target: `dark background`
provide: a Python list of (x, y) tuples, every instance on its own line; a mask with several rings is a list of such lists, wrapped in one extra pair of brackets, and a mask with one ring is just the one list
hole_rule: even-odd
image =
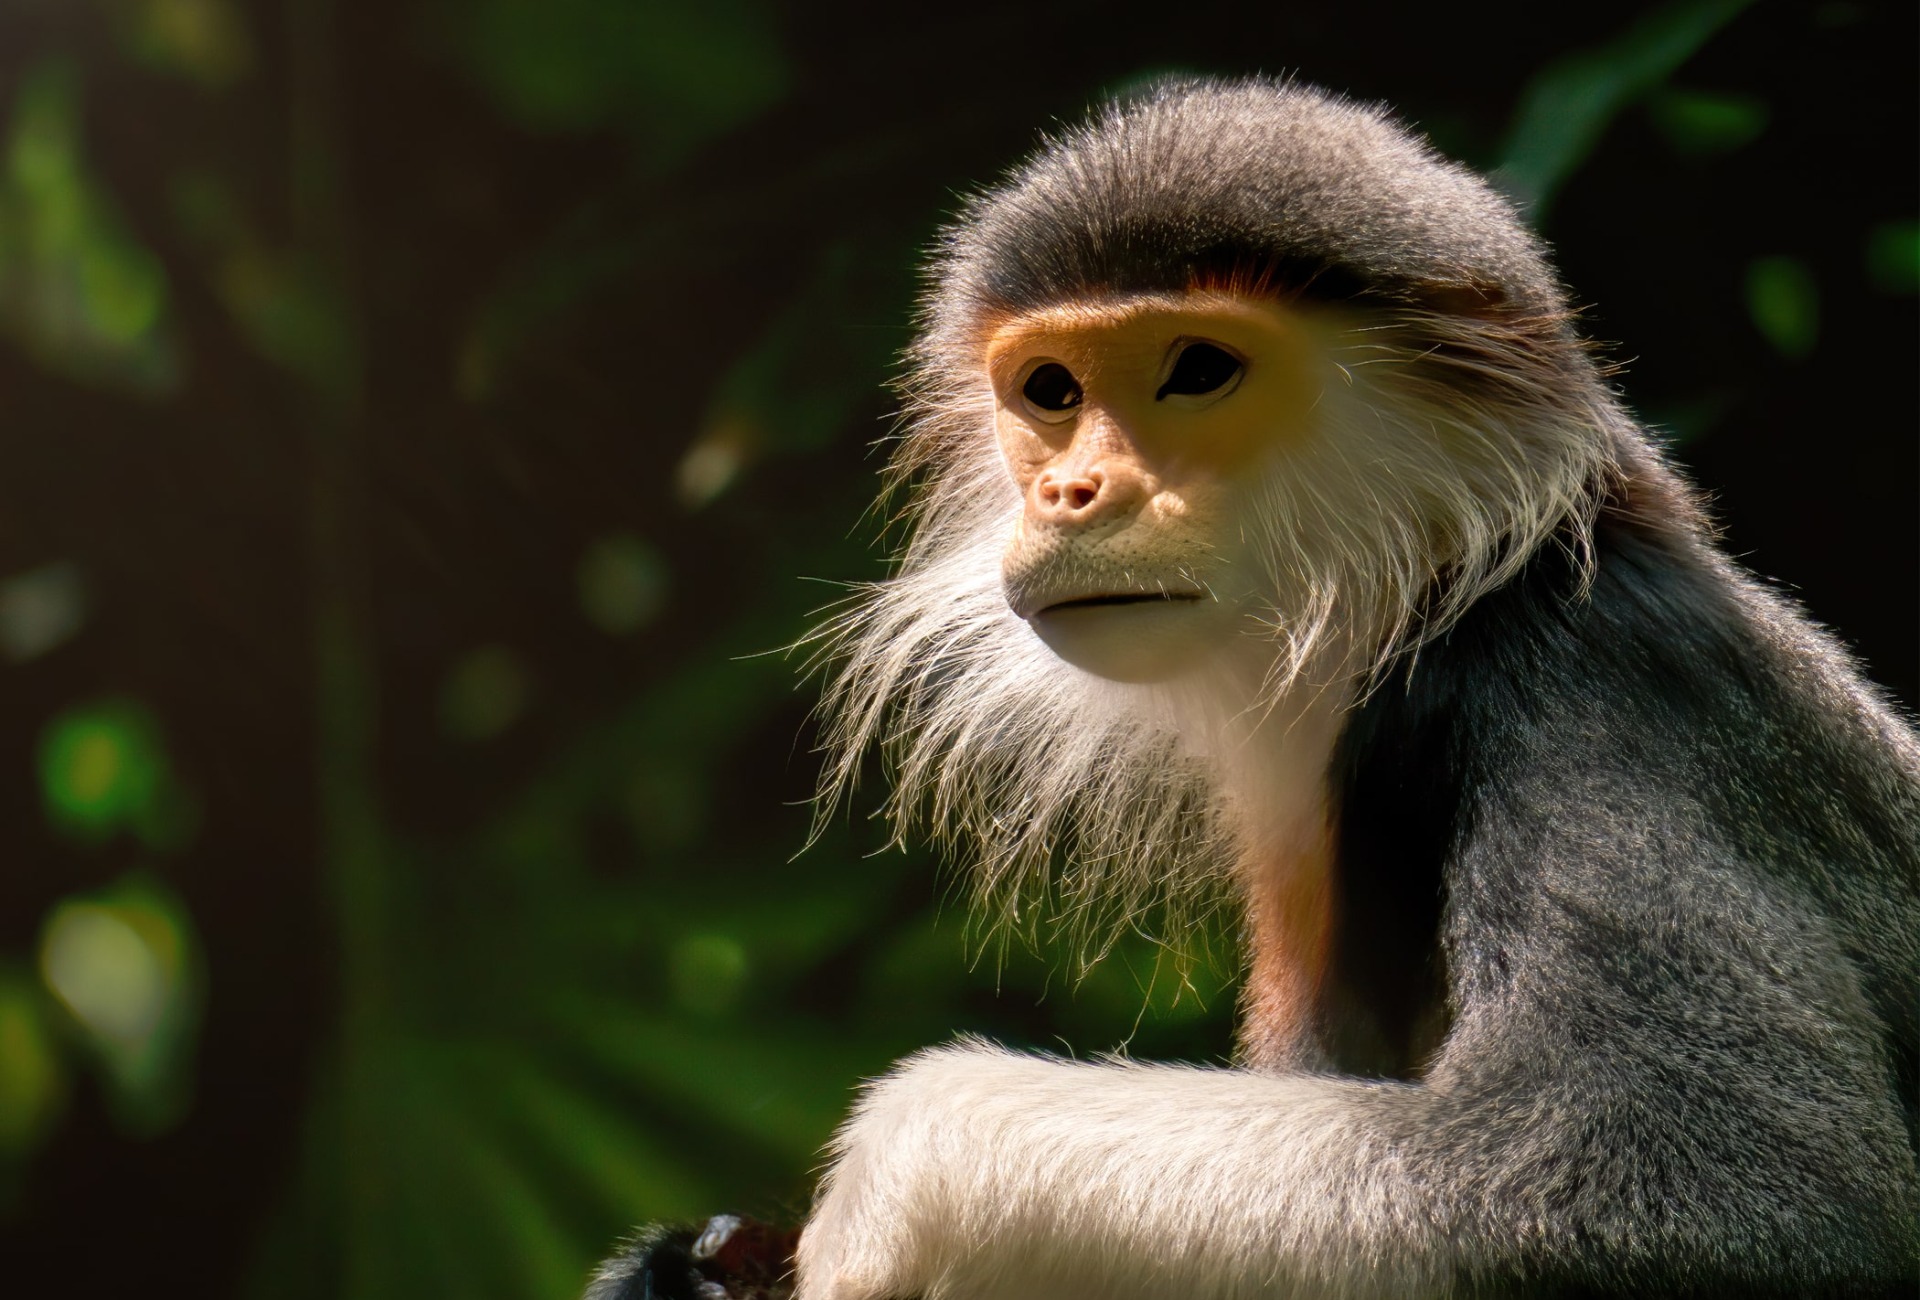
[(733, 1207), (797, 1216), (815, 1154), (859, 1077), (962, 1028), (1060, 1049), (1221, 1059), (1230, 1048), (1231, 955), (1182, 984), (1137, 943), (1082, 979), (1051, 957), (966, 944), (966, 916), (920, 846), (883, 854), (875, 784), (803, 854), (816, 761), (797, 641), (842, 583), (883, 573), (870, 501), (917, 257), (945, 212), (1101, 93), (1159, 71), (1286, 72), (1397, 107), (1439, 144), (1525, 198), (1637, 409), (1672, 436), (1746, 562), (1785, 583), (1909, 707), (1916, 699), (1916, 37), (1913, 6), (1802, 2), (1533, 7), (1524, 23), (1439, 5), (985, 4), (965, 9), (621, 0), (10, 0), (0, 7), (0, 1017), (0, 1275), (20, 1294), (563, 1297), (626, 1223)]

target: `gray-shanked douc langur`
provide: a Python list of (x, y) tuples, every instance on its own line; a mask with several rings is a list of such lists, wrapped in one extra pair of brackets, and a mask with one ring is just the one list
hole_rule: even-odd
[[(896, 577), (865, 592), (828, 632), (842, 667), (829, 692), (835, 798), (870, 744), (890, 754), (898, 824), (924, 823), (971, 860), (990, 899), (1043, 896), (1093, 927), (1232, 894), (1245, 916), (1244, 1024), (1233, 1069), (1062, 1060), (965, 1041), (920, 1052), (865, 1088), (838, 1138), (796, 1256), (800, 1300), (1320, 1296), (1799, 1296), (1907, 1294), (1920, 1268), (1920, 1178), (1916, 1174), (1916, 994), (1920, 987), (1920, 744), (1832, 640), (1717, 550), (1689, 490), (1607, 384), (1541, 251), (1505, 201), (1380, 113), (1305, 87), (1258, 81), (1170, 83), (1097, 114), (967, 207), (934, 254), (894, 475), (911, 488), (913, 530)], [(596, 1295), (641, 1295), (650, 1275), (644, 1250), (610, 1266)]]

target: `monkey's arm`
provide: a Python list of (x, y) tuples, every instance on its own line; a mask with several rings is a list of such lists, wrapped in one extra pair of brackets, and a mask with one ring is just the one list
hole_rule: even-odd
[[(919, 1054), (871, 1087), (838, 1140), (837, 1157), (799, 1251), (800, 1300), (914, 1296), (1020, 1298), (1300, 1295), (1381, 1296), (1580, 1293), (1797, 1295), (1854, 1293), (1909, 1275), (1915, 1246), (1912, 1162), (1879, 1054), (1860, 1026), (1816, 1007), (1777, 966), (1770, 987), (1743, 966), (1769, 960), (1698, 918), (1667, 952), (1588, 949), (1586, 941), (1552, 954), (1552, 985), (1538, 988), (1521, 949), (1500, 955), (1521, 965), (1495, 998), (1465, 1008), (1426, 1082), (1406, 1083), (1153, 1065), (1066, 1063), (969, 1043)], [(1643, 963), (1666, 989), (1634, 987), (1631, 972)], [(1676, 988), (1706, 980), (1729, 1005)], [(1599, 1006), (1579, 991), (1596, 988), (1619, 1005)]]
[[(799, 1251), (802, 1300), (928, 1295), (1023, 1297), (1235, 1295), (1337, 1273), (1343, 1261), (1324, 1259), (1329, 1244), (1359, 1241), (1405, 1286), (1423, 1275), (1417, 1239), (1437, 1228), (1403, 1170), (1395, 1167), (1374, 1123), (1381, 1105), (1416, 1103), (1416, 1087), (1156, 1065), (1071, 1063), (968, 1044), (921, 1053), (869, 1088), (836, 1144), (837, 1157)], [(1356, 1162), (1378, 1162), (1357, 1180)]]

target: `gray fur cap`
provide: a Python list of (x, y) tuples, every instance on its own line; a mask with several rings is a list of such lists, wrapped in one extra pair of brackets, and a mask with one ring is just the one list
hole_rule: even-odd
[(1565, 303), (1540, 246), (1510, 205), (1475, 174), (1442, 158), (1383, 111), (1293, 82), (1249, 81), (1177, 80), (1161, 82), (1051, 139), (1002, 185), (972, 200), (948, 232), (930, 268), (929, 323), (937, 335), (995, 316), (1081, 298), (1090, 290), (1168, 293), (1207, 283), (1233, 283), (1283, 295), (1425, 304), (1438, 297), (1455, 312), (1466, 294), (1482, 312), (1564, 321)]

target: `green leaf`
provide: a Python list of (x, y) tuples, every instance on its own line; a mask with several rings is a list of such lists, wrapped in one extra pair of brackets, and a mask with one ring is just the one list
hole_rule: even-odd
[(1672, 88), (1655, 93), (1647, 104), (1651, 120), (1679, 153), (1686, 155), (1728, 154), (1753, 142), (1764, 132), (1770, 116), (1766, 103), (1753, 96)]
[(716, 1190), (707, 1181), (690, 1174), (655, 1139), (642, 1108), (613, 1101), (562, 1076), (551, 1059), (537, 1058), (516, 1042), (484, 1042), (453, 1049), (444, 1055), (449, 1077), (459, 1079), (476, 1124), (484, 1123), (499, 1135), (503, 1150), (519, 1152), (531, 1165), (549, 1168), (555, 1187), (554, 1201), (564, 1201), (566, 1191), (584, 1191), (602, 1216), (616, 1221), (691, 1217), (710, 1209)]
[(473, 741), (491, 739), (509, 729), (525, 712), (530, 690), (529, 674), (520, 657), (506, 646), (488, 645), (466, 653), (452, 666), (442, 684), (439, 703), (440, 720), (446, 733), (459, 739)]
[(0, 324), (40, 365), (75, 379), (157, 395), (172, 391), (179, 379), (178, 349), (166, 325), (167, 281), (158, 258), (130, 232), (82, 154), (80, 80), (72, 64), (50, 57), (31, 67), (20, 80), (5, 141), (4, 179), (0, 181)]
[(576, 579), (581, 607), (589, 622), (615, 636), (631, 634), (652, 621), (665, 603), (669, 577), (666, 565), (656, 549), (632, 534), (614, 534), (598, 540), (582, 557)]
[(131, 56), (146, 66), (195, 82), (209, 90), (222, 90), (245, 78), (255, 68), (254, 44), (241, 11), (232, 0), (131, 0), (116, 6), (121, 43)]
[(1910, 295), (1920, 292), (1920, 221), (1906, 219), (1879, 224), (1869, 233), (1866, 257), (1869, 278), (1877, 289), (1887, 294)]
[(55, 717), (41, 733), (38, 764), (43, 804), (52, 825), (81, 842), (98, 842), (135, 821), (159, 799), (167, 774), (167, 761), (156, 724), (145, 708), (127, 700), (107, 700), (72, 709)]
[(541, 131), (581, 131), (612, 124), (622, 126), (664, 159), (675, 158), (771, 106), (784, 95), (792, 76), (769, 8), (752, 0), (658, 0), (640, 5), (621, 0), (546, 0), (538, 5), (512, 0), (483, 0), (446, 11), (463, 37), (472, 68), (509, 116), (524, 126)]
[(1748, 268), (1746, 288), (1749, 313), (1756, 327), (1784, 358), (1802, 360), (1813, 352), (1819, 336), (1819, 292), (1816, 277), (1803, 261), (1785, 255), (1757, 258)]
[(121, 1128), (136, 1136), (153, 1136), (172, 1128), (184, 1117), (192, 1096), (195, 1054), (203, 1000), (204, 964), (195, 932), (183, 902), (153, 879), (135, 874), (94, 895), (67, 899), (53, 907), (43, 926), (38, 952), (41, 980), (72, 1017), (98, 1066), (112, 1111)]
[(569, 998), (557, 1001), (552, 1014), (586, 1059), (721, 1129), (733, 1131), (796, 1163), (811, 1160), (844, 1112), (852, 1082), (885, 1063), (892, 1053), (857, 1050), (797, 1026), (744, 1033), (701, 1029), (625, 1007), (595, 1004), (589, 999)]
[(1540, 224), (1556, 192), (1586, 159), (1614, 117), (1662, 83), (1744, 8), (1750, 0), (1677, 0), (1644, 15), (1612, 41), (1566, 56), (1535, 75), (1523, 92), (1496, 177), (1504, 190)]
[(0, 970), (0, 1160), (17, 1157), (41, 1143), (49, 1135), (65, 1104), (68, 1087), (65, 1066), (47, 1018), (43, 994), (18, 972)]

